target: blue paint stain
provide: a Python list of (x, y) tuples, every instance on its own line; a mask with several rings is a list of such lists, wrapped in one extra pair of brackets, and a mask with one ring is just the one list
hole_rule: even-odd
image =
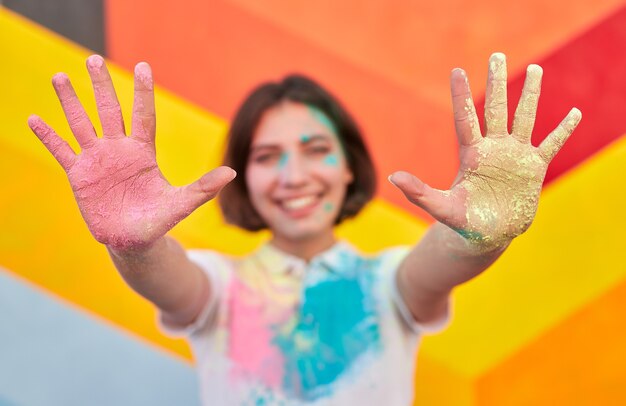
[(278, 163), (278, 168), (281, 169), (285, 167), (287, 163), (289, 158), (287, 153), (284, 152), (280, 155)]
[(318, 121), (332, 132), (337, 138), (344, 156), (347, 156), (346, 151), (346, 147), (345, 149), (344, 143), (336, 126), (334, 122), (323, 112), (317, 108), (309, 105), (309, 110), (314, 117)]
[(244, 402), (245, 405), (256, 406), (267, 406), (271, 405), (280, 406), (284, 406), (284, 401), (280, 400), (276, 398), (273, 390), (269, 388), (264, 388), (251, 389), (250, 396), (246, 402)]
[(475, 231), (469, 230), (459, 229), (455, 229), (456, 232), (463, 237), (468, 240), (472, 242), (479, 242), (483, 241), (485, 237), (480, 233)]
[(310, 112), (314, 117), (319, 122), (326, 127), (335, 134), (338, 134), (338, 132), (335, 125), (331, 119), (324, 113), (317, 108), (312, 106), (308, 106)]
[(329, 385), (349, 369), (356, 359), (367, 351), (380, 349), (380, 339), (379, 322), (374, 291), (375, 283), (373, 273), (366, 269), (372, 266), (371, 262), (349, 255), (340, 257), (340, 269), (336, 271), (321, 270), (323, 277), (304, 289), (301, 307), (297, 313), (295, 326), (288, 331), (278, 330), (273, 342), (281, 349), (285, 360), (285, 375), (283, 383), (285, 392), (289, 395), (303, 400), (310, 401), (330, 394), (331, 389)]
[(324, 162), (325, 164), (333, 166), (337, 166), (338, 164), (338, 160), (337, 156), (333, 154), (330, 154), (325, 157)]

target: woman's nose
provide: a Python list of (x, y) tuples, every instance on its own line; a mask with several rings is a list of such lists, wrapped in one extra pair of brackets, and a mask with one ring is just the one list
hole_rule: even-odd
[(283, 153), (280, 158), (278, 165), (279, 175), (279, 180), (284, 186), (293, 187), (306, 183), (307, 177), (307, 170), (306, 163), (302, 158), (296, 154)]

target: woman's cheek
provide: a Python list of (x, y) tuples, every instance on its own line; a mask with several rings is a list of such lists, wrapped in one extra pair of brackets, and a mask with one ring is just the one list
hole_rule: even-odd
[(328, 154), (323, 160), (323, 164), (327, 166), (329, 166), (335, 168), (339, 167), (339, 163), (340, 161), (337, 155), (335, 154)]

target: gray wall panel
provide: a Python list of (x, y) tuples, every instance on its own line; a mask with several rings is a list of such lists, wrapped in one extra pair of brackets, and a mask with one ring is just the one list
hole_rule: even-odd
[(100, 54), (104, 54), (105, 50), (103, 0), (0, 0), (0, 4), (82, 45)]

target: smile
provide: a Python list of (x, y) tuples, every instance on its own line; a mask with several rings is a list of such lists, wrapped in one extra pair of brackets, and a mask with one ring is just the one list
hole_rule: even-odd
[(280, 204), (285, 210), (292, 211), (300, 210), (312, 207), (316, 205), (320, 199), (320, 196), (311, 194), (313, 195), (308, 195), (295, 198), (287, 199), (280, 200)]

